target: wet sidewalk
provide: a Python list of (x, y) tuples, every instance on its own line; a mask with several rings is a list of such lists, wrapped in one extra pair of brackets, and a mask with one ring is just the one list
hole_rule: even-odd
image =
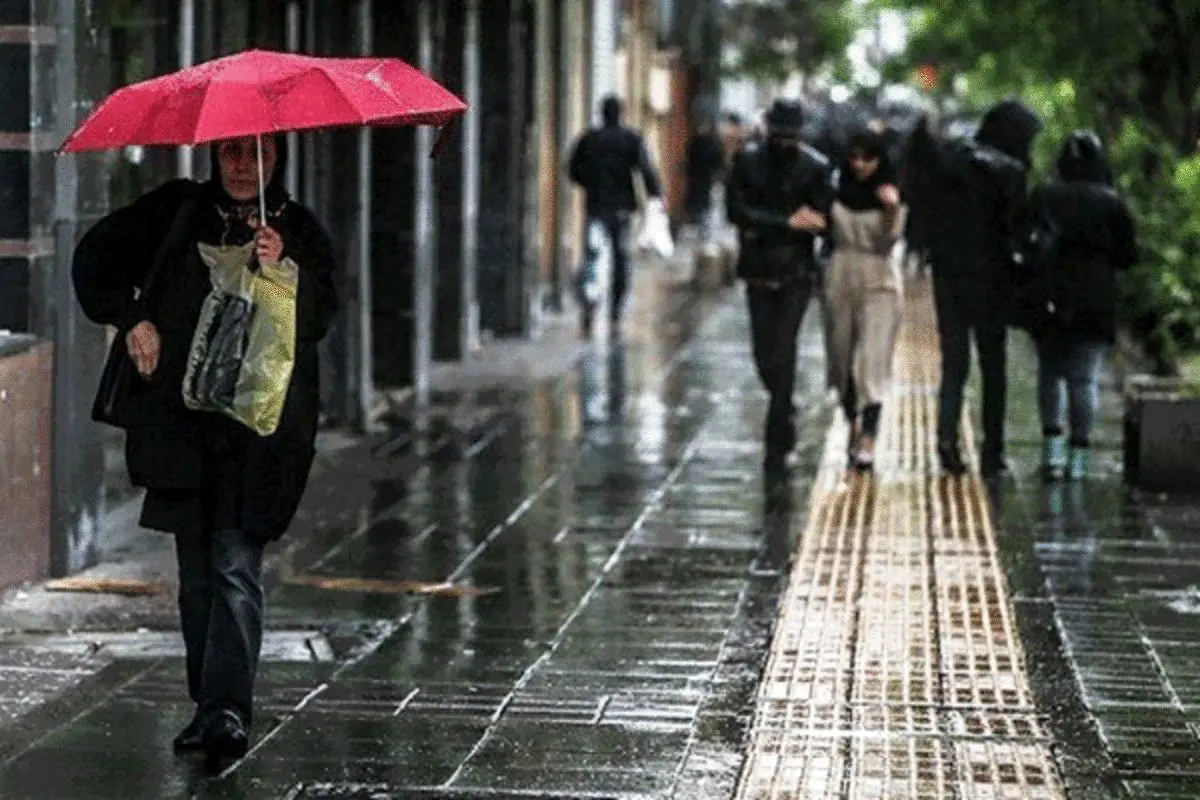
[[(942, 476), (936, 461), (937, 342), (931, 300), (919, 287), (910, 293), (897, 360), (897, 392), (885, 408), (875, 472), (867, 476), (846, 471), (847, 427), (841, 419), (831, 428), (810, 504), (808, 523), (800, 535), (765, 674), (757, 696), (749, 757), (737, 798), (854, 798), (1014, 798), (1056, 800), (1066, 797), (1051, 750), (1051, 740), (1037, 712), (984, 486), (977, 475)], [(963, 425), (964, 443), (975, 438), (968, 414)]]
[[(590, 344), (575, 371), (518, 392), (480, 393), (479, 402), (507, 406), (494, 425), (450, 454), (381, 442), (368, 462), (352, 447), (316, 485), (302, 536), (279, 553), (268, 601), (269, 626), (252, 753), (239, 766), (216, 779), (170, 753), (169, 740), (189, 716), (169, 597), (158, 598), (92, 633), (74, 637), (27, 635), (54, 669), (89, 671), (66, 691), (33, 703), (16, 724), (0, 728), (0, 797), (40, 798), (629, 797), (729, 798), (738, 779), (751, 705), (779, 595), (791, 522), (787, 505), (763, 507), (758, 437), (765, 402), (753, 373), (743, 302), (736, 292), (716, 302), (681, 301), (675, 288), (644, 297), (624, 342)], [(807, 410), (794, 496), (802, 502), (819, 462), (827, 419), (818, 321), (814, 314), (805, 330), (799, 393)], [(406, 581), (449, 583), (455, 588), (429, 596), (393, 593), (388, 587)]]
[[(0, 621), (41, 623), (0, 643), (0, 797), (25, 798), (562, 798), (903, 798), (1129, 800), (1200, 797), (1200, 503), (1132, 495), (1120, 485), (1120, 400), (1110, 385), (1089, 484), (1042, 486), (1030, 349), (1017, 335), (1011, 348), (1010, 478), (997, 484), (940, 476), (932, 454), (937, 364), (931, 309), (918, 292), (909, 304), (896, 400), (888, 406), (875, 478), (846, 476), (845, 431), (826, 400), (819, 318), (811, 312), (802, 335), (798, 391), (802, 434), (791, 487), (764, 501), (759, 435), (766, 402), (753, 372), (741, 293), (700, 301), (683, 287), (656, 282), (642, 291), (625, 341), (586, 344), (571, 371), (518, 388), (465, 388), (438, 398), (458, 419), (423, 442), (404, 429), (336, 451), (314, 482), (301, 519), (271, 560), (266, 643), (253, 751), (236, 769), (216, 778), (169, 752), (170, 739), (189, 717), (172, 597), (97, 603), (93, 613), (38, 616), (30, 605), (0, 608)], [(400, 593), (406, 582), (436, 585), (433, 594)]]

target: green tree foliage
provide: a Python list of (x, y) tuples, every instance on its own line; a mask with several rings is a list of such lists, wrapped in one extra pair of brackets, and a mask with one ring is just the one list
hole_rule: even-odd
[(1126, 281), (1127, 315), (1165, 366), (1183, 351), (1200, 348), (1200, 158), (1196, 153), (1200, 124), (1200, 7), (1198, 0), (874, 0), (879, 5), (911, 11), (913, 24), (907, 52), (888, 67), (892, 77), (906, 76), (918, 64), (935, 64), (942, 74), (942, 91), (957, 83), (965, 103), (979, 109), (1006, 95), (1019, 95), (1042, 113), (1047, 126), (1038, 144), (1038, 168), (1044, 177), (1065, 135), (1075, 127), (1093, 127), (1106, 139), (1122, 191), (1127, 194), (1138, 218), (1143, 259)]
[(725, 42), (737, 48), (737, 61), (729, 66), (732, 72), (765, 81), (783, 81), (798, 69), (809, 72), (825, 67), (836, 66), (844, 60), (847, 46), (851, 43), (858, 27), (854, 6), (846, 0), (745, 0), (726, 7), (723, 22)]

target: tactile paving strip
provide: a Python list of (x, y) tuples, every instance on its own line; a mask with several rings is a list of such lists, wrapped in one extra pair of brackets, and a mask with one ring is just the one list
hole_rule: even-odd
[[(874, 477), (853, 476), (845, 471), (847, 427), (839, 422), (831, 429), (774, 635), (772, 649), (758, 696), (750, 750), (736, 796), (750, 800), (783, 798), (863, 800), (913, 798), (1064, 800), (1065, 792), (1051, 753), (1051, 744), (1036, 715), (983, 486), (976, 475), (952, 478), (939, 475), (936, 458), (936, 393), (939, 371), (935, 321), (928, 292), (911, 290), (898, 355), (896, 393), (885, 409)], [(969, 420), (964, 419), (964, 443), (973, 441)]]

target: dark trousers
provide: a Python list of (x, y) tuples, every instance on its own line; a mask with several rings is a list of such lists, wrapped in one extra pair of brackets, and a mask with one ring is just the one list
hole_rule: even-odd
[(777, 288), (748, 284), (747, 291), (754, 361), (758, 374), (770, 397), (764, 437), (768, 460), (783, 458), (794, 446), (796, 437), (793, 398), (795, 383), (798, 335), (812, 292), (812, 281), (802, 278)]
[(1002, 459), (1004, 449), (1004, 427), (1006, 408), (1006, 327), (1000, 314), (991, 313), (985, 297), (972, 301), (935, 286), (936, 309), (942, 366), (938, 416), (938, 446), (947, 449), (957, 448), (964, 391), (970, 368), (970, 343), (973, 334), (978, 355), (983, 389), (982, 417), (984, 442), (982, 456), (985, 461)]
[(197, 703), (199, 719), (206, 720), (224, 710), (234, 711), (248, 727), (251, 723), (253, 692), (263, 634), (263, 592), (261, 577), (264, 547), (238, 530), (222, 530), (199, 537), (176, 535), (176, 546), (179, 574), (179, 609), (185, 646), (189, 696)]
[(631, 275), (630, 235), (631, 215), (627, 212), (592, 213), (591, 217), (601, 223), (608, 239), (612, 255), (611, 296), (610, 316), (612, 322), (618, 322), (621, 317), (629, 287)]

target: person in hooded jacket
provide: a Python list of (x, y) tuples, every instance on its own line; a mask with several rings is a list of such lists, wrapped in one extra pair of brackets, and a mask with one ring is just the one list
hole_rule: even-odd
[(885, 141), (881, 135), (869, 130), (855, 133), (848, 140), (846, 163), (838, 170), (831, 219), (832, 258), (824, 281), (828, 316), (827, 347), (832, 379), (850, 427), (850, 464), (861, 471), (873, 469), (876, 442), (883, 403), (891, 389), (894, 355), (903, 312), (903, 285), (899, 261), (892, 256), (904, 229), (905, 214)]
[(767, 137), (765, 144), (749, 144), (736, 156), (728, 185), (727, 214), (739, 235), (738, 277), (745, 281), (749, 309), (753, 355), (758, 373), (770, 396), (765, 433), (765, 471), (772, 476), (782, 475), (796, 440), (793, 397), (796, 370), (797, 338), (803, 317), (818, 281), (815, 236), (825, 231), (833, 193), (829, 160), (801, 141), (804, 110), (798, 101), (777, 100), (766, 115)]
[[(177, 752), (204, 751), (214, 765), (245, 755), (252, 718), (253, 690), (263, 634), (263, 588), (260, 580), (265, 546), (286, 532), (303, 495), (312, 465), (319, 413), (318, 346), (335, 316), (334, 253), (330, 239), (312, 213), (289, 197), (281, 182), (287, 155), (283, 136), (262, 140), (267, 221), (259, 221), (259, 181), (256, 139), (225, 140), (212, 146), (212, 178), (203, 184), (188, 180), (170, 181), (100, 220), (83, 236), (74, 253), (73, 280), (82, 311), (96, 323), (116, 327), (140, 376), (127, 398), (126, 461), (132, 484), (146, 489), (140, 525), (174, 534), (179, 572), (178, 603), (185, 646), (188, 693), (196, 705), (194, 717), (173, 741)], [(212, 284), (198, 245), (243, 246), (253, 240), (258, 264), (296, 264), (298, 271), (295, 366), (276, 433), (263, 437), (222, 414), (191, 411), (183, 405), (182, 388), (195, 327)], [(186, 223), (149, 293), (140, 292), (157, 250), (180, 213)]]
[(1044, 438), (1043, 469), (1046, 479), (1086, 478), (1091, 433), (1099, 404), (1099, 381), (1109, 349), (1116, 339), (1117, 275), (1131, 267), (1137, 259), (1136, 231), (1129, 206), (1113, 186), (1113, 178), (1099, 137), (1090, 130), (1078, 130), (1070, 135), (1058, 156), (1054, 179), (1034, 191), (1029, 204), (1029, 218), (1050, 220), (1056, 238), (1042, 275), (1034, 276), (1038, 299), (1031, 304), (1030, 331), (1037, 343), (1039, 408)]
[(970, 341), (974, 336), (983, 382), (981, 471), (987, 476), (1005, 472), (1004, 431), (1006, 408), (1006, 348), (1012, 276), (1012, 243), (1026, 200), (1026, 184), (1033, 142), (1042, 125), (1037, 115), (1018, 101), (1009, 99), (987, 110), (974, 137), (942, 142), (935, 139), (924, 119), (912, 133), (906, 149), (908, 202), (920, 219), (920, 234), (931, 264), (942, 368), (938, 414), (937, 449), (942, 468), (953, 475), (966, 471), (959, 440), (963, 397), (970, 366)]

